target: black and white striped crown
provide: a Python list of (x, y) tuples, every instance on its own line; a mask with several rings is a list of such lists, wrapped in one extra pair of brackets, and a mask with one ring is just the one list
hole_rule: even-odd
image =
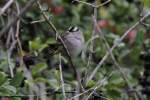
[(79, 31), (79, 28), (75, 26), (72, 26), (68, 28), (68, 31), (71, 32), (75, 32)]

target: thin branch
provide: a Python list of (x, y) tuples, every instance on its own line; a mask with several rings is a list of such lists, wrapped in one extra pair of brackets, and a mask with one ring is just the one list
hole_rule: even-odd
[[(12, 27), (10, 27), (8, 31), (7, 39), (6, 44), (6, 46), (8, 49), (11, 43), (11, 41), (14, 41), (15, 40), (14, 37), (15, 39), (14, 34), (14, 30), (16, 30)], [(15, 11), (11, 9), (11, 10), (8, 14), (8, 19), (7, 17), (8, 22), (11, 21), (12, 21), (12, 19), (14, 16), (12, 12), (13, 12)]]
[[(97, 5), (93, 4), (83, 1), (78, 0), (74, 0), (71, 2), (75, 2), (75, 1), (86, 5), (90, 6), (94, 8), (98, 8), (105, 5), (110, 2), (112, 1), (110, 0), (108, 0), (101, 4)], [(95, 1), (96, 3), (96, 0)]]
[[(20, 25), (20, 20), (21, 19), (17, 20), (16, 33), (15, 35), (19, 49), (19, 51), (22, 57), (23, 57), (23, 52), (22, 47), (19, 36), (20, 31), (19, 33)], [(18, 2), (17, 1), (15, 2), (18, 15), (20, 14), (20, 10)]]
[[(104, 34), (102, 33), (101, 29), (98, 27), (97, 20), (96, 19), (95, 16), (93, 16), (93, 21), (94, 21), (94, 24), (98, 32), (99, 38), (102, 38), (105, 44), (106, 48), (107, 48), (107, 50), (110, 53), (110, 55), (113, 61), (113, 60), (115, 65), (121, 74), (121, 75), (123, 78), (128, 87), (132, 90), (132, 86), (129, 83), (126, 75), (124, 74), (124, 72), (122, 71), (121, 66), (117, 62), (112, 52), (110, 52), (110, 47), (105, 37), (104, 37)], [(134, 95), (136, 99), (137, 98), (137, 95), (136, 94)], [(135, 92), (136, 93), (136, 92)]]
[(38, 23), (45, 22), (45, 19), (40, 19), (42, 20), (38, 20), (30, 22), (32, 24)]
[[(104, 78), (104, 79), (97, 82), (97, 85), (91, 92), (85, 100), (89, 100), (90, 97), (95, 91), (96, 90), (104, 84), (106, 80), (107, 80), (112, 76), (113, 72), (111, 72), (108, 77)], [(102, 97), (105, 99), (107, 98)]]
[(4, 12), (5, 14), (5, 12), (11, 5), (14, 1), (15, 0), (9, 0), (4, 6), (1, 10), (0, 8), (0, 17)]
[[(13, 50), (14, 49), (16, 44), (16, 40), (14, 38), (14, 30), (12, 26), (9, 30), (7, 38), (6, 47), (8, 48), (7, 53), (8, 65), (10, 72), (11, 77), (13, 78), (14, 76), (13, 69), (12, 65), (13, 66), (11, 61), (11, 57)], [(8, 20), (11, 20), (11, 17), (14, 17), (10, 14), (8, 18)]]
[(120, 69), (118, 70), (122, 73), (121, 74), (127, 85), (129, 85), (128, 80), (126, 76), (123, 71), (122, 71), (120, 66), (117, 62), (112, 52), (110, 52), (110, 46), (107, 41), (105, 37), (104, 36), (104, 35), (101, 30), (98, 26), (97, 21), (95, 17), (96, 16), (93, 16), (93, 20), (95, 24), (96, 28), (98, 32), (99, 38), (102, 38), (105, 44), (107, 50), (110, 54), (111, 57), (114, 62), (114, 63), (117, 68), (118, 69)]
[(101, 4), (96, 6), (96, 8), (98, 8), (107, 4), (111, 2), (111, 0), (109, 0), (105, 1), (105, 2)]
[(32, 0), (28, 1), (28, 2), (25, 6), (21, 11), (19, 15), (17, 15), (14, 19), (9, 22), (8, 23), (0, 32), (0, 38), (4, 35), (2, 34), (6, 34), (5, 33), (11, 26), (15, 24), (18, 19), (25, 14), (32, 5), (37, 1), (39, 0)]
[(51, 21), (49, 21), (48, 17), (45, 12), (42, 11), (42, 7), (38, 1), (37, 3), (39, 7), (42, 12), (43, 16), (48, 24), (53, 30), (55, 32), (56, 40), (58, 37), (58, 39), (61, 43), (68, 57), (68, 59), (73, 70), (77, 81), (78, 81), (80, 87), (82, 91), (84, 90), (82, 86), (80, 79), (81, 81), (81, 79), (79, 71), (78, 72), (74, 65), (71, 57), (66, 45), (65, 44), (59, 33), (54, 25)]
[[(98, 26), (97, 22), (95, 17), (93, 15), (93, 18), (95, 25), (97, 28), (97, 30), (99, 34), (98, 34), (100, 39), (101, 38), (102, 38), (105, 44), (107, 50), (110, 54), (112, 61), (113, 59), (114, 64), (121, 74), (121, 75), (125, 82), (128, 87), (132, 90), (132, 86), (129, 84), (128, 79), (124, 72), (122, 70), (120, 64), (119, 66), (119, 62), (118, 64), (112, 52), (110, 52), (110, 47), (105, 37), (104, 36), (104, 35), (101, 30)], [(137, 97), (136, 93), (135, 95), (134, 95), (136, 99)]]
[(7, 49), (7, 54), (8, 64), (10, 71), (11, 78), (15, 77), (14, 76), (12, 65), (11, 59), (11, 55), (14, 48), (17, 42), (18, 41), (13, 41), (10, 48), (9, 49), (8, 51)]
[[(45, 95), (49, 95), (58, 94), (62, 94), (62, 91), (53, 91), (55, 92), (47, 93), (42, 93), (38, 95), (31, 94), (27, 95), (16, 95), (2, 96), (3, 97), (20, 97), (18, 98), (23, 97), (37, 97)], [(75, 91), (67, 91), (64, 93), (69, 94), (75, 93)]]
[[(87, 68), (88, 69), (91, 63), (92, 58), (92, 54), (94, 50), (95, 44), (95, 39), (92, 39), (93, 38), (96, 36), (96, 30), (94, 22), (92, 26), (93, 30), (91, 35), (91, 42), (90, 47), (90, 51), (88, 59)], [(94, 12), (93, 14), (95, 17), (96, 19), (97, 17), (97, 8), (93, 8)], [(97, 5), (97, 2), (95, 0), (94, 4)], [(87, 83), (89, 82), (86, 82), (88, 77), (86, 77), (86, 78), (85, 82)], [(84, 76), (89, 76), (88, 75), (88, 73), (89, 73), (87, 70), (87, 75)]]
[(115, 48), (116, 48), (121, 41), (125, 38), (127, 34), (140, 24), (140, 21), (144, 21), (146, 19), (150, 16), (150, 13), (148, 13), (148, 14), (144, 16), (144, 17), (140, 19), (141, 20), (136, 23), (123, 34), (117, 43), (114, 43), (114, 44), (111, 48), (109, 52), (107, 52), (100, 62), (99, 62), (94, 70), (91, 74), (88, 80), (91, 80), (95, 75), (98, 70), (102, 65), (109, 55), (114, 49)]
[(142, 25), (149, 29), (150, 29), (150, 24), (143, 22), (141, 22)]
[(110, 75), (102, 80), (103, 81), (98, 81), (95, 86), (94, 86), (89, 89), (88, 89), (81, 93), (70, 98), (67, 100), (72, 100), (80, 96), (85, 94), (86, 93), (91, 91), (92, 94), (93, 90), (95, 91), (96, 89), (101, 87), (103, 82), (105, 81), (103, 80), (109, 79), (112, 75), (114, 73), (110, 73)]
[(66, 99), (65, 89), (64, 84), (63, 76), (62, 71), (62, 67), (61, 58), (61, 54), (59, 52), (59, 64), (60, 76), (61, 80), (62, 90), (64, 98), (64, 100)]
[(85, 94), (86, 93), (92, 90), (94, 88), (89, 88), (91, 89), (86, 90), (83, 92), (70, 98), (67, 100), (73, 100), (78, 97)]
[[(19, 28), (20, 24), (20, 20), (21, 19), (17, 20), (17, 24), (16, 33), (15, 37), (18, 38), (19, 38)], [(18, 2), (16, 0), (15, 5), (16, 3), (17, 14), (19, 15), (20, 14), (20, 10)]]
[(78, 0), (74, 0), (71, 2), (75, 2), (75, 1), (80, 3), (85, 4), (92, 7), (96, 7), (96, 6), (90, 3), (83, 1)]

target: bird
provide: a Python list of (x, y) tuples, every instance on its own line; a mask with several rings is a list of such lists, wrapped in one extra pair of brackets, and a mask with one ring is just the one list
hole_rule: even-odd
[(80, 29), (76, 26), (73, 26), (69, 27), (65, 33), (67, 34), (62, 37), (62, 38), (64, 42), (64, 43), (66, 46), (69, 53), (72, 58), (74, 58), (78, 56), (80, 54), (84, 47), (84, 41), (85, 43), (83, 32), (80, 30), (82, 29)]
[[(69, 53), (69, 54), (71, 58), (75, 58), (81, 53), (84, 48), (85, 42), (83, 33), (80, 28), (79, 28), (76, 26), (72, 26), (68, 28), (66, 28), (68, 29), (63, 32), (63, 35), (60, 35), (61, 39), (59, 38), (57, 42), (53, 44), (49, 44), (48, 47), (46, 47), (43, 51), (47, 53), (52, 56), (56, 54), (61, 52), (63, 56), (67, 55), (65, 51), (64, 51), (65, 49), (63, 47), (64, 44), (66, 48)], [(56, 34), (52, 32), (48, 33), (50, 34), (50, 36), (54, 37), (55, 35)], [(63, 40), (63, 45), (62, 43)]]

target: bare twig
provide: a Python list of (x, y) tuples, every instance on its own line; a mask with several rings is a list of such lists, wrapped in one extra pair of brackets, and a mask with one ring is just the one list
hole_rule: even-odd
[(15, 0), (9, 0), (4, 6), (4, 7), (0, 9), (0, 16), (9, 8), (14, 1)]
[[(85, 100), (89, 100), (90, 96), (94, 93), (95, 90), (102, 86), (105, 82), (107, 80), (112, 76), (113, 72), (112, 71), (109, 75), (108, 77), (107, 75), (107, 77), (103, 79), (98, 81), (97, 84), (97, 85), (91, 92)], [(107, 99), (103, 97), (103, 98), (107, 100)]]
[(121, 37), (117, 43), (114, 43), (114, 44), (111, 48), (109, 52), (107, 52), (100, 62), (99, 62), (94, 70), (91, 74), (88, 80), (91, 80), (95, 75), (98, 70), (102, 65), (109, 55), (111, 51), (112, 52), (114, 48), (116, 48), (121, 41), (125, 38), (128, 33), (140, 24), (140, 21), (141, 21), (143, 21), (150, 16), (150, 13), (149, 13), (143, 17), (136, 23), (125, 32)]
[[(81, 3), (85, 4), (86, 5), (90, 6), (94, 8), (98, 8), (105, 5), (110, 2), (112, 1), (110, 0), (108, 0), (101, 4), (97, 5), (93, 4), (83, 1), (77, 0), (73, 0), (74, 3), (75, 1)], [(96, 1), (97, 0), (95, 0), (95, 1)]]
[[(10, 72), (11, 77), (13, 78), (14, 76), (13, 70), (13, 66), (11, 61), (11, 57), (13, 50), (14, 49), (16, 44), (16, 40), (14, 38), (14, 29), (12, 26), (9, 30), (6, 43), (6, 47), (8, 48), (7, 53), (8, 64)], [(9, 13), (8, 17), (8, 21), (9, 19), (10, 21), (13, 16), (12, 13)], [(12, 11), (13, 11), (13, 10), (12, 9)]]
[(66, 97), (65, 90), (63, 77), (62, 70), (61, 58), (61, 54), (59, 52), (59, 64), (60, 76), (61, 80), (62, 90), (64, 98), (64, 100), (66, 99)]
[[(15, 31), (14, 27), (10, 27), (8, 31), (7, 39), (6, 44), (6, 45), (8, 49), (11, 43), (11, 40), (13, 42), (15, 40), (14, 37), (15, 39), (14, 35), (14, 31)], [(13, 14), (14, 10), (12, 9), (11, 9), (8, 14), (8, 19), (7, 17), (8, 22), (13, 20), (11, 19), (15, 16)]]
[(149, 29), (150, 29), (150, 24), (142, 22), (141, 23), (142, 25)]
[(15, 17), (12, 21), (8, 22), (8, 23), (0, 32), (0, 39), (4, 33), (13, 25), (14, 25), (19, 18), (24, 14), (28, 11), (27, 10), (38, 0), (31, 0), (29, 1), (28, 2), (25, 6), (21, 11), (20, 14)]
[[(62, 91), (55, 91), (50, 93), (40, 93), (39, 95), (29, 94), (29, 95), (9, 95), (9, 96), (6, 96), (6, 97), (39, 97), (39, 96), (43, 96), (43, 95), (54, 95), (54, 94), (62, 94)], [(67, 91), (65, 92), (66, 94), (72, 94), (72, 93), (75, 93), (75, 91)], [(5, 96), (4, 97), (5, 97)]]
[(111, 0), (109, 0), (105, 1), (105, 2), (101, 4), (96, 6), (98, 8), (107, 4), (111, 2)]
[(104, 36), (104, 35), (101, 30), (98, 26), (97, 21), (95, 17), (96, 16), (93, 16), (93, 20), (95, 25), (98, 32), (99, 38), (102, 38), (104, 42), (108, 52), (109, 52), (111, 57), (114, 62), (114, 63), (117, 68), (118, 69), (120, 69), (118, 70), (122, 73), (121, 74), (127, 85), (129, 85), (128, 80), (126, 76), (123, 71), (122, 71), (120, 66), (117, 62), (112, 52), (110, 52), (110, 47), (105, 37)]
[[(98, 81), (95, 86), (94, 86), (89, 89), (88, 89), (81, 93), (70, 98), (67, 100), (72, 100), (82, 95), (86, 94), (86, 93), (91, 91), (90, 95), (90, 97), (93, 92), (94, 91), (102, 86), (105, 80), (109, 79), (112, 75), (114, 73), (110, 73), (110, 75), (102, 80)], [(107, 100), (106, 97), (105, 99)], [(104, 98), (104, 97), (103, 96), (103, 98)]]
[(42, 20), (38, 20), (30, 22), (32, 24), (38, 23), (45, 22), (45, 19), (40, 19)]
[[(17, 20), (16, 32), (15, 36), (18, 44), (19, 50), (20, 53), (23, 58), (23, 52), (20, 40), (19, 35), (20, 31), (19, 33), (20, 25), (20, 20), (21, 19)], [(20, 14), (20, 9), (17, 1), (15, 2), (18, 15)]]
[(8, 65), (10, 70), (10, 74), (13, 79), (14, 76), (12, 65), (11, 58), (12, 51), (14, 48), (17, 42), (18, 41), (13, 41), (10, 48), (9, 49), (8, 51), (7, 49), (7, 53)]
[[(96, 17), (95, 19), (93, 15), (93, 18), (95, 25), (97, 28), (98, 34), (99, 32), (99, 37), (102, 38), (106, 46), (107, 51), (109, 52), (112, 60), (113, 60), (114, 64), (121, 74), (121, 75), (124, 80), (126, 84), (129, 88), (130, 89), (132, 90), (132, 86), (129, 84), (128, 79), (124, 72), (122, 71), (121, 67), (117, 62), (112, 52), (110, 52), (110, 47), (105, 37), (104, 36), (104, 35), (101, 30), (98, 26), (96, 19)], [(134, 95), (136, 99), (137, 97), (136, 93), (135, 95)]]
[[(90, 51), (88, 59), (87, 68), (88, 69), (91, 63), (92, 58), (92, 54), (94, 50), (95, 44), (95, 39), (97, 38), (93, 39), (92, 38), (94, 38), (96, 35), (96, 28), (94, 22), (93, 24), (93, 28), (92, 26), (93, 30), (91, 35), (91, 40), (92, 39), (91, 42), (90, 47)], [(93, 14), (97, 19), (97, 8), (94, 8), (94, 12)], [(95, 0), (94, 4), (97, 5), (97, 2)], [(85, 81), (86, 83), (87, 79), (87, 77)], [(87, 73), (88, 75), (88, 70)], [(85, 76), (87, 76), (86, 74)], [(87, 81), (87, 83), (88, 83), (88, 82)]]
[(92, 90), (94, 88), (89, 88), (91, 89), (86, 90), (83, 92), (70, 98), (67, 100), (73, 100), (78, 97), (85, 94), (86, 93)]

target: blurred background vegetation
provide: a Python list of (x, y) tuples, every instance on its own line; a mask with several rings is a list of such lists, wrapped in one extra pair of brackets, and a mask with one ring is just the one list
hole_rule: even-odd
[[(124, 72), (127, 79), (128, 85), (121, 74), (121, 72), (116, 68), (113, 60), (109, 56), (100, 68), (92, 80), (86, 81), (87, 79), (106, 53), (107, 49), (102, 39), (95, 39), (94, 51), (90, 52), (91, 44), (90, 42), (92, 37), (93, 25), (92, 15), (94, 14), (94, 8), (84, 3), (73, 0), (41, 0), (40, 3), (44, 11), (40, 10), (37, 3), (34, 3), (23, 16), (0, 37), (0, 96), (9, 96), (7, 97), (0, 97), (5, 100), (26, 100), (36, 98), (43, 100), (62, 100), (64, 97), (62, 90), (62, 86), (59, 67), (60, 62), (59, 53), (55, 53), (56, 40), (54, 36), (54, 31), (47, 23), (42, 14), (43, 11), (47, 15), (49, 20), (53, 23), (60, 35), (63, 35), (67, 28), (71, 26), (78, 26), (83, 32), (87, 46), (85, 50), (87, 52), (81, 57), (77, 57), (74, 62), (76, 68), (80, 71), (82, 83), (85, 91), (91, 89), (84, 94), (87, 98), (90, 95), (88, 100), (148, 100), (150, 92), (150, 81), (149, 79), (150, 75), (149, 71), (150, 67), (149, 50), (150, 52), (150, 29), (149, 25), (150, 19), (148, 19), (129, 32), (123, 41), (114, 49), (113, 53), (117, 62), (118, 62), (121, 67), (121, 71)], [(107, 41), (111, 47), (124, 33), (127, 30), (133, 25), (140, 20), (140, 18), (150, 12), (150, 0), (110, 0), (110, 2), (102, 6), (97, 9), (97, 22), (98, 26), (102, 31)], [(61, 64), (65, 90), (65, 94), (68, 99), (76, 95), (78, 83), (71, 70), (68, 59), (62, 55), (62, 64)], [(17, 14), (30, 0), (15, 0), (12, 4), (0, 17), (0, 30), (4, 29), (6, 26)], [(96, 3), (101, 4), (108, 0), (82, 0), (85, 2), (92, 4)], [(4, 7), (8, 0), (0, 0), (0, 8)], [(89, 60), (88, 58), (91, 52), (92, 56), (90, 64), (87, 64)], [(16, 31), (19, 26), (18, 33)], [(137, 94), (135, 99), (134, 94)], [(15, 35), (19, 34), (17, 38)], [(93, 92), (91, 96), (90, 94), (92, 92)]]

